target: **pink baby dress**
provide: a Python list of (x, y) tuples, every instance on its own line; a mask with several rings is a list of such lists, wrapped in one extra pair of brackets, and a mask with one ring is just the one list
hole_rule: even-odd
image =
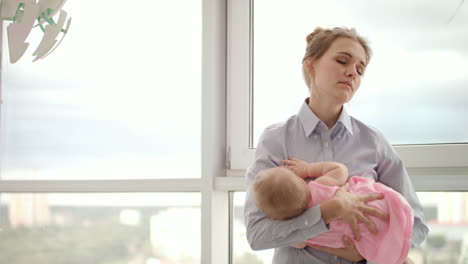
[[(368, 261), (381, 264), (402, 264), (405, 260), (411, 245), (411, 240), (414, 217), (412, 208), (401, 194), (386, 186), (371, 179), (355, 176), (348, 179), (349, 187), (348, 192), (358, 194), (380, 193), (384, 194), (384, 198), (380, 200), (375, 200), (367, 203), (367, 205), (377, 208), (389, 215), (389, 220), (384, 220), (373, 216), (369, 216), (370, 220), (373, 221), (378, 231), (376, 234), (371, 233), (365, 224), (361, 223), (359, 225), (361, 236), (360, 241), (356, 241), (350, 225), (341, 221), (332, 221), (329, 226), (329, 231), (313, 237), (307, 240), (308, 243), (320, 245), (335, 248), (340, 248), (344, 247), (342, 239), (343, 235), (348, 236), (353, 242), (358, 252)], [(309, 207), (319, 204), (333, 197), (339, 187), (330, 187), (311, 181), (308, 184), (312, 196), (312, 200)]]

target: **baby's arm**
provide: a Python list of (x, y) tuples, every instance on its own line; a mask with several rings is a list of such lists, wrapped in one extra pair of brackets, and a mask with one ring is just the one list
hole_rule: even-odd
[(347, 180), (348, 174), (347, 167), (343, 164), (335, 162), (325, 162), (309, 163), (293, 158), (288, 159), (290, 160), (282, 160), (286, 165), (286, 167), (290, 169), (300, 177), (304, 179), (308, 177), (313, 177), (318, 179), (314, 180), (318, 183), (329, 186), (341, 186), (345, 184)]

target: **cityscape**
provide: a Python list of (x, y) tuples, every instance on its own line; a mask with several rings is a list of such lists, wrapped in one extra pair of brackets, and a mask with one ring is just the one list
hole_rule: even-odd
[[(148, 206), (148, 201), (138, 204), (138, 199), (144, 199), (144, 195), (132, 197), (133, 194), (102, 194), (100, 199), (109, 201), (103, 202), (97, 200), (92, 204), (74, 204), (66, 205), (66, 200), (73, 201), (81, 197), (86, 201), (89, 194), (61, 194), (62, 201), (55, 204), (56, 194), (37, 193), (33, 194), (8, 193), (0, 195), (0, 251), (2, 255), (1, 263), (58, 263), (153, 264), (191, 264), (200, 263), (201, 242), (200, 233), (200, 207), (195, 204), (162, 206), (157, 200), (164, 196), (153, 197), (149, 193), (146, 198), (154, 201), (155, 206)], [(468, 263), (468, 194), (455, 192), (441, 193), (433, 193), (425, 192), (418, 195), (424, 207), (427, 222), (431, 232), (420, 248), (410, 250), (410, 256), (416, 264), (457, 263)], [(246, 241), (243, 214), (243, 201), (245, 194), (237, 191), (234, 195), (232, 247), (233, 264), (270, 264), (274, 250), (252, 251)], [(116, 196), (132, 201), (121, 206), (113, 205), (112, 201), (120, 202)]]

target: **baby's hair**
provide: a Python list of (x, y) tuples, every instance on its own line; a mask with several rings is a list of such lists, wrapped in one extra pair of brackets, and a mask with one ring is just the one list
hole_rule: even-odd
[(259, 209), (263, 211), (268, 218), (273, 219), (284, 220), (292, 218), (299, 215), (307, 208), (309, 200), (309, 193), (304, 191), (302, 188), (306, 188), (305, 184), (301, 178), (296, 175), (289, 169), (282, 167), (276, 167), (278, 168), (267, 169), (257, 174), (252, 185), (255, 200)]
[(324, 29), (318, 26), (315, 30), (306, 37), (307, 45), (305, 54), (302, 61), (303, 63), (302, 70), (303, 68), (303, 75), (306, 83), (310, 90), (311, 82), (309, 75), (306, 70), (305, 61), (311, 59), (314, 61), (321, 58), (329, 48), (334, 41), (338, 38), (342, 37), (351, 39), (359, 42), (365, 51), (366, 55), (366, 66), (369, 62), (372, 54), (372, 52), (366, 40), (358, 34), (354, 28), (349, 29), (345, 27), (335, 27), (331, 29)]

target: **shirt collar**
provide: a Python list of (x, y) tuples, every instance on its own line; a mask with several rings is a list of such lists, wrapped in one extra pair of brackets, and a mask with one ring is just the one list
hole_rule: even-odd
[(337, 123), (340, 122), (344, 125), (345, 128), (349, 131), (351, 135), (353, 135), (353, 131), (351, 121), (351, 119), (349, 115), (346, 110), (346, 107), (343, 106), (341, 113), (338, 119)]
[[(309, 102), (309, 98), (307, 98), (302, 105), (299, 111), (298, 116), (302, 124), (305, 134), (308, 136), (312, 133), (321, 120), (317, 117), (309, 107), (308, 102)], [(351, 134), (352, 136), (353, 132), (350, 117), (347, 112), (345, 108), (344, 106), (337, 121), (337, 123), (341, 122), (344, 126)]]
[(320, 121), (320, 120), (312, 111), (309, 107), (308, 104), (309, 98), (307, 98), (302, 105), (299, 111), (298, 115), (303, 127), (306, 136), (310, 136), (310, 135), (313, 131)]

